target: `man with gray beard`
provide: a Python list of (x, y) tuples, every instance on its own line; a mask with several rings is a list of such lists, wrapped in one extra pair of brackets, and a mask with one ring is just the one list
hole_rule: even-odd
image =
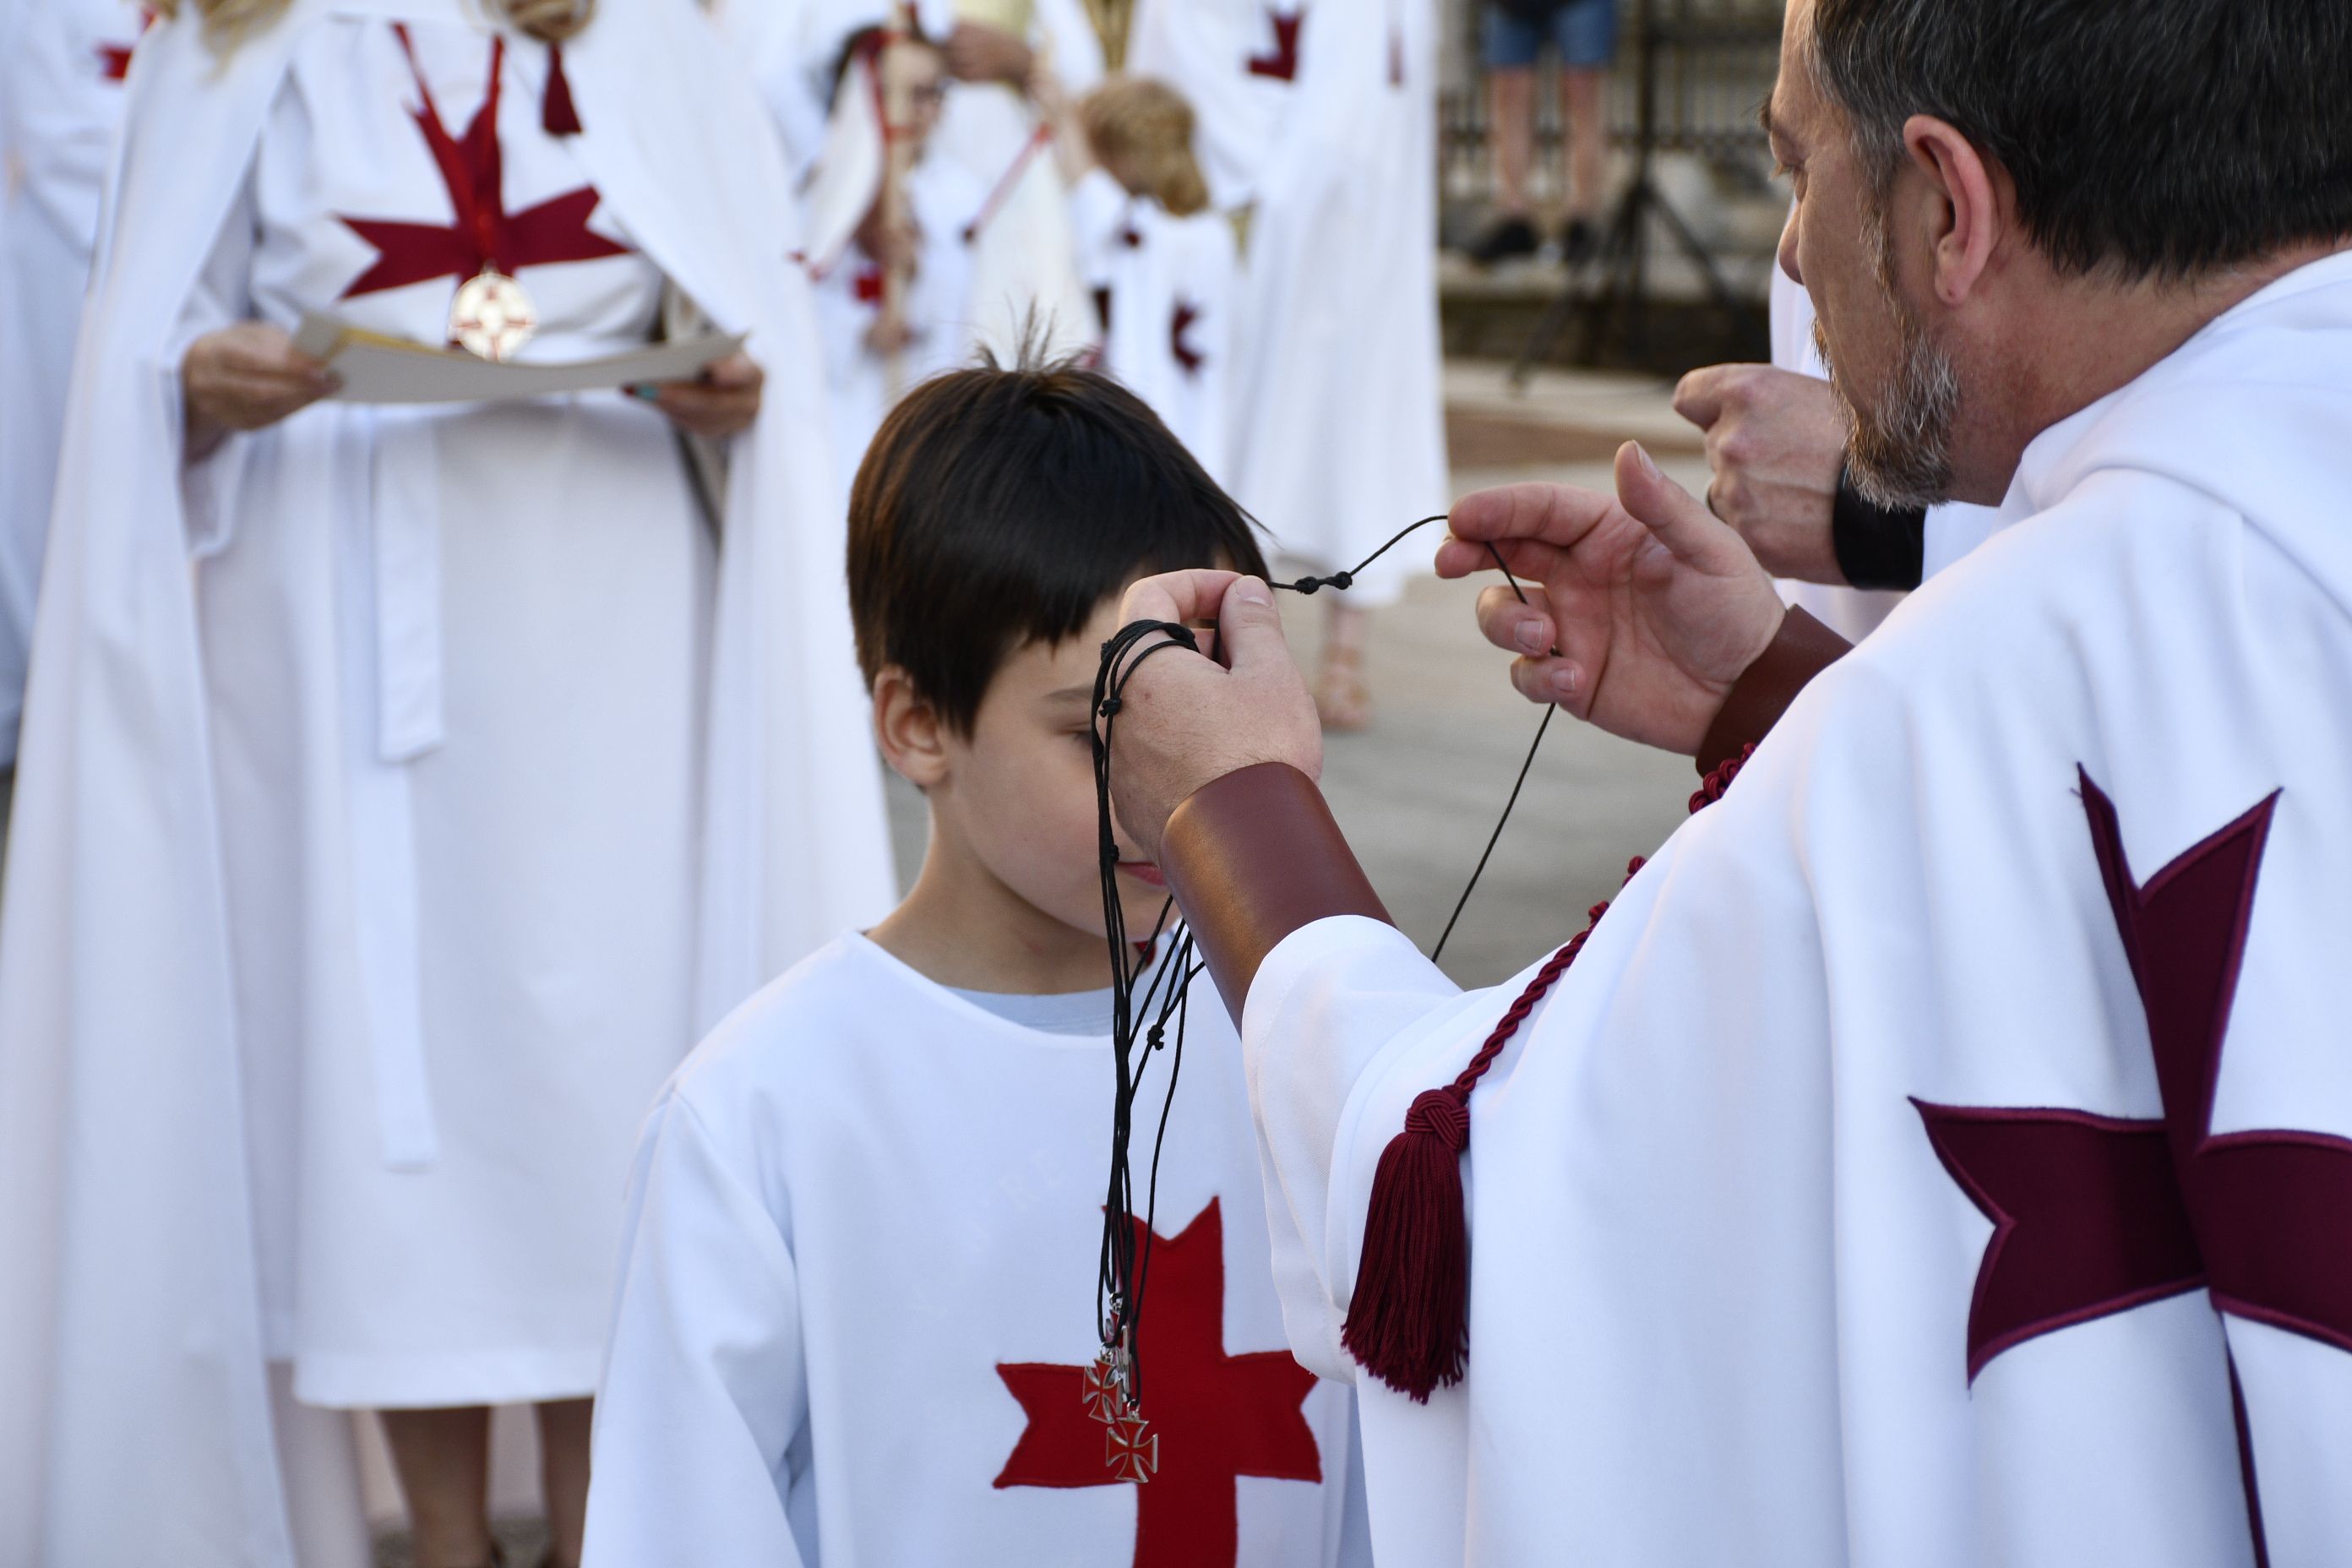
[(1701, 762), (1695, 813), (1591, 928), (1496, 991), (1462, 994), (1392, 929), (1315, 788), (1320, 737), (1264, 584), (1222, 573), (1170, 574), (1130, 590), (1131, 621), (1217, 625), (1215, 658), (1171, 647), (1127, 668), (1109, 773), (1119, 822), (1161, 865), (1244, 1035), (1287, 1329), (1304, 1363), (1358, 1381), (1376, 1550), (1384, 1563), (2205, 1568), (2352, 1563), (2352, 1077), (2341, 994), (2352, 894), (2352, 7), (2307, 0), (1791, 0), (1769, 129), (1797, 193), (1780, 261), (1816, 305), (1857, 483), (1882, 505), (1998, 504), (2000, 528), (1853, 650), (1781, 604), (1741, 537), (1627, 446), (1614, 496), (1524, 485), (1461, 501), (1438, 566), (1460, 577), (1505, 560), (1528, 590), (1487, 587), (1479, 619), (1528, 698)]

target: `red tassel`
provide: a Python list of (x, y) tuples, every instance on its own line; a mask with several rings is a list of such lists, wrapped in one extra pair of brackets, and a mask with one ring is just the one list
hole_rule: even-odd
[(1469, 1140), (1467, 1104), (1449, 1087), (1419, 1094), (1407, 1112), (1404, 1128), (1383, 1151), (1374, 1177), (1354, 1294), (1342, 1333), (1343, 1346), (1369, 1373), (1417, 1402), (1425, 1403), (1433, 1390), (1461, 1380), (1467, 1353), (1467, 1240), (1459, 1160)]
[(575, 108), (563, 67), (561, 45), (550, 44), (549, 47), (548, 74), (542, 101), (542, 128), (549, 136), (562, 137), (579, 134), (583, 128)]
[[(1374, 1174), (1353, 1297), (1342, 1333), (1342, 1346), (1375, 1378), (1422, 1404), (1435, 1389), (1460, 1382), (1467, 1363), (1468, 1241), (1459, 1162), (1469, 1139), (1469, 1098), (1475, 1085), (1531, 1010), (1572, 962), (1591, 932), (1589, 927), (1547, 960), (1453, 1084), (1418, 1095), (1407, 1111), (1404, 1129), (1385, 1149)], [(1594, 923), (1608, 906), (1601, 903), (1590, 911)]]

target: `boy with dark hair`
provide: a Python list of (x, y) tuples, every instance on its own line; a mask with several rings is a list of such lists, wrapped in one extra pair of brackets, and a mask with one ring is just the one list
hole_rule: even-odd
[[(931, 842), (914, 890), (884, 921), (811, 956), (737, 1012), (684, 1065), (655, 1110), (636, 1161), (619, 1300), (597, 1416), (587, 1562), (599, 1568), (991, 1564), (1313, 1565), (1367, 1560), (1349, 1392), (1301, 1371), (1285, 1344), (1237, 1042), (1216, 1007), (1194, 1009), (1160, 1163), (1141, 1410), (1158, 1447), (1123, 1455), (1081, 1396), (1097, 1347), (1093, 1308), (1113, 1080), (1108, 979), (1091, 761), (1091, 685), (1126, 584), (1152, 571), (1213, 565), (1265, 571), (1248, 521), (1139, 401), (1102, 374), (1057, 368), (953, 373), (919, 386), (890, 414), (857, 476), (850, 508), (849, 582), (859, 650), (884, 756), (927, 796)], [(1157, 870), (1137, 854), (1118, 867), (1128, 929), (1152, 931), (1165, 899)]]

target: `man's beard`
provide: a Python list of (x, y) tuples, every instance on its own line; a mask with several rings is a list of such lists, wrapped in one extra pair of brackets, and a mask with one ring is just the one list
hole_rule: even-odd
[(1889, 510), (1924, 509), (1948, 500), (1953, 481), (1953, 427), (1960, 399), (1959, 379), (1950, 358), (1930, 341), (1920, 320), (1897, 293), (1884, 215), (1874, 212), (1864, 223), (1885, 300), (1895, 321), (1901, 342), (1896, 365), (1884, 396), (1867, 407), (1859, 403), (1836, 371), (1820, 319), (1813, 324), (1813, 342), (1830, 373), (1832, 390), (1848, 426), (1847, 474), (1857, 491), (1874, 505)]

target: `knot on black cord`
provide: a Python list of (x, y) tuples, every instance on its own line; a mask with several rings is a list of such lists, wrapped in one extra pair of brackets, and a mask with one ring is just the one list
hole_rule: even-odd
[(1323, 584), (1322, 580), (1312, 576), (1306, 576), (1289, 584), (1282, 585), (1304, 596), (1310, 596), (1318, 591)]
[(1108, 718), (1115, 716), (1121, 710), (1123, 704), (1121, 698), (1114, 696), (1104, 700), (1098, 710), (1101, 716)]
[(1344, 570), (1330, 576), (1326, 580), (1332, 588), (1344, 591), (1352, 587), (1354, 580), (1352, 573)]
[(1164, 1045), (1164, 1026), (1155, 1023), (1147, 1031), (1147, 1045), (1149, 1049), (1157, 1050)]

